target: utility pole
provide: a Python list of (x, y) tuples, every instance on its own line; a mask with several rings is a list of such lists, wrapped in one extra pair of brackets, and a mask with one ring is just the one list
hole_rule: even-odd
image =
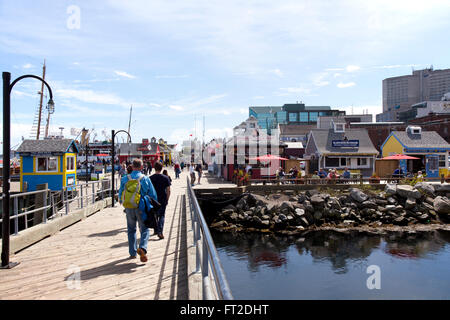
[[(128, 128), (128, 134), (130, 131), (131, 122), (132, 112), (132, 106), (131, 104), (130, 109), (129, 121)], [(130, 143), (130, 137), (128, 137), (127, 140), (128, 143)]]
[[(40, 94), (40, 98), (39, 113), (37, 131), (36, 140), (39, 140), (41, 123), (42, 108), (44, 91), (44, 82), (42, 82)], [(45, 80), (45, 74), (46, 70), (45, 61), (44, 59), (43, 72), (42, 79)], [(46, 135), (44, 136), (47, 136), (47, 132)]]

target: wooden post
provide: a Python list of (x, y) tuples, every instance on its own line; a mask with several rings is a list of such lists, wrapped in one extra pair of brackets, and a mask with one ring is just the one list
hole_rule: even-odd
[[(48, 195), (47, 191), (41, 193), (37, 193), (35, 197), (35, 207), (38, 208), (46, 206), (46, 200)], [(44, 210), (35, 212), (33, 215), (33, 226), (37, 225), (43, 222), (44, 212), (45, 208)], [(36, 190), (44, 190), (48, 189), (48, 183), (43, 183), (45, 184), (39, 184), (36, 186)]]

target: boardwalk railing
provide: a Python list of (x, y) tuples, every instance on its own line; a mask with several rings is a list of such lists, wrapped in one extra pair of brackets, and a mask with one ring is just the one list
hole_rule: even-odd
[[(67, 186), (59, 191), (53, 191), (49, 189), (13, 194), (10, 196), (12, 203), (12, 213), (9, 219), (15, 223), (11, 235), (17, 235), (21, 231), (42, 223), (47, 223), (47, 221), (69, 214), (75, 210), (82, 209), (99, 201), (111, 196), (111, 180), (104, 180), (80, 183), (76, 185)], [(1, 224), (4, 219), (0, 219)]]
[[(194, 246), (196, 246), (196, 272), (201, 272), (202, 276), (203, 294), (203, 300), (210, 300), (214, 299), (214, 288), (219, 300), (232, 300), (233, 298), (227, 281), (213, 240), (191, 184), (188, 176), (187, 181), (187, 189), (190, 205), (191, 219), (193, 224), (194, 236)], [(215, 285), (213, 290), (210, 274), (210, 268), (212, 271)], [(199, 249), (201, 245), (202, 250)]]

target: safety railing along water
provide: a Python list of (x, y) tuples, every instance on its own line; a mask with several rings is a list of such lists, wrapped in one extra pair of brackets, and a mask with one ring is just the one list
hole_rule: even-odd
[[(49, 189), (38, 190), (36, 191), (11, 194), (12, 210), (13, 211), (10, 217), (14, 224), (11, 235), (16, 235), (21, 231), (31, 227), (65, 215), (68, 215), (75, 210), (82, 209), (99, 201), (111, 196), (111, 182), (108, 178), (104, 180), (86, 182), (68, 186), (59, 191), (53, 191)], [(19, 227), (19, 219), (23, 217), (22, 222)], [(37, 198), (41, 199), (40, 206), (37, 202)], [(116, 186), (119, 181), (116, 177)], [(32, 204), (27, 207), (28, 202)], [(115, 190), (115, 195), (119, 191)], [(1, 224), (4, 219), (0, 219)], [(0, 199), (4, 198), (1, 195)], [(19, 207), (22, 203), (22, 208)]]
[[(187, 178), (187, 191), (189, 199), (192, 225), (192, 228), (194, 232), (194, 242), (193, 244), (196, 248), (196, 272), (202, 274), (202, 288), (203, 300), (213, 300), (215, 296), (213, 291), (214, 289), (218, 299), (221, 300), (234, 300), (223, 269), (212, 237), (205, 219), (196, 197), (195, 193), (191, 185), (189, 178)], [(210, 274), (210, 270), (211, 268), (213, 281), (212, 280)]]

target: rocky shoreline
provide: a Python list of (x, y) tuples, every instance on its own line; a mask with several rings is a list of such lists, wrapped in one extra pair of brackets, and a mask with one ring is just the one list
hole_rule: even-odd
[(450, 231), (450, 184), (431, 184), (422, 182), (414, 186), (404, 185), (387, 184), (383, 192), (377, 191), (367, 187), (359, 188), (351, 188), (347, 191), (329, 190), (309, 190), (305, 192), (297, 192), (290, 190), (275, 194), (267, 195), (247, 194), (234, 205), (229, 205), (219, 211), (210, 224), (210, 228), (223, 232), (249, 232), (272, 233), (286, 235), (302, 234), (313, 231), (320, 231), (331, 230), (339, 232), (357, 231), (378, 234), (395, 231), (418, 232), (422, 231), (445, 230)]

